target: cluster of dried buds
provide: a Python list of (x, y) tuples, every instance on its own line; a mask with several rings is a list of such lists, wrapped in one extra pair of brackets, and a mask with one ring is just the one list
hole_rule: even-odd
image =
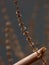
[(5, 40), (6, 38), (5, 42), (5, 46), (7, 51), (6, 52), (7, 57), (9, 64), (10, 65), (14, 64), (13, 63), (12, 52), (11, 51), (12, 49), (11, 44), (10, 33), (9, 28), (10, 24), (9, 26), (10, 23), (8, 22), (6, 23), (5, 34)]
[(6, 53), (8, 61), (8, 65), (12, 65), (13, 63), (13, 61), (11, 49), (11, 45), (10, 34), (8, 34), (12, 31), (10, 31), (11, 23), (10, 23), (7, 15), (7, 11), (3, 0), (0, 1), (1, 3), (2, 9), (2, 13), (4, 18), (6, 22), (6, 27), (4, 31), (5, 32), (5, 36), (6, 40), (5, 41)]
[[(6, 22), (6, 27), (4, 31), (5, 32), (5, 36), (6, 40), (5, 41), (5, 45), (7, 52), (6, 51), (8, 61), (9, 63), (9, 65), (13, 65), (13, 60), (11, 50), (12, 50), (11, 41), (11, 32), (13, 34), (13, 29), (11, 29), (11, 24), (7, 15), (7, 9), (6, 8), (3, 0), (0, 1), (2, 6), (2, 10), (3, 16)], [(35, 46), (33, 41), (32, 43), (32, 39), (29, 34), (29, 33), (24, 25), (22, 18), (22, 16), (19, 9), (18, 2), (19, 1), (15, 0), (14, 1), (16, 5), (16, 10), (17, 8), (16, 14), (18, 19), (19, 25), (21, 29), (21, 31), (24, 33), (22, 34), (26, 36), (26, 40), (28, 41), (30, 45), (33, 49), (33, 52), (37, 52), (38, 56), (39, 57), (40, 57), (37, 51), (38, 50)], [(20, 50), (19, 51), (20, 53), (21, 49), (18, 43), (17, 42), (15, 35), (12, 36), (14, 36), (13, 39), (14, 39), (14, 43), (19, 46), (16, 48)], [(42, 59), (44, 63), (44, 65), (46, 65), (46, 62)], [(22, 52), (19, 54), (23, 56), (23, 53)]]
[[(6, 25), (7, 29), (6, 27), (5, 32), (8, 32), (4, 35), (7, 37), (9, 37), (9, 39), (11, 39), (15, 42), (12, 42), (15, 44), (11, 44), (12, 48), (14, 51), (15, 55), (19, 57), (20, 58), (24, 57), (24, 53), (22, 51), (18, 41), (15, 34), (14, 35), (14, 30), (12, 29), (11, 24), (7, 15), (7, 10), (3, 0), (1, 1), (2, 9), (3, 16), (6, 22)], [(11, 36), (12, 36), (13, 37), (11, 37)], [(13, 38), (14, 39), (12, 39), (12, 38)], [(14, 47), (14, 45), (15, 45), (15, 46)]]
[[(22, 16), (19, 9), (18, 0), (14, 0), (15, 6), (16, 4), (16, 10), (17, 8), (16, 13), (18, 20), (19, 25), (24, 36), (25, 34), (26, 38), (27, 42), (28, 41), (30, 45), (33, 49), (33, 52), (37, 52), (38, 49), (35, 47), (34, 42), (32, 42), (32, 38), (29, 36), (29, 32), (27, 31), (25, 26), (24, 25), (22, 18)], [(43, 64), (46, 65), (46, 62), (42, 56), (42, 58)], [(39, 54), (38, 53), (38, 55), (39, 55)]]
[(24, 36), (25, 34), (26, 38), (26, 39), (30, 45), (30, 47), (31, 45), (34, 50), (32, 51), (36, 51), (38, 49), (35, 49), (34, 45), (35, 46), (33, 41), (32, 43), (32, 39), (29, 35), (29, 33), (24, 25), (22, 18), (22, 16), (20, 12), (19, 7), (17, 2), (19, 1), (15, 0), (14, 1), (16, 5), (16, 9), (17, 9), (16, 13), (18, 20), (19, 25)]

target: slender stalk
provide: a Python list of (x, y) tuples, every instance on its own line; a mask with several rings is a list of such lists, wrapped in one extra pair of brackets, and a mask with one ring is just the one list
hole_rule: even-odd
[[(18, 0), (14, 0), (15, 6), (16, 4), (16, 10), (17, 8), (16, 13), (19, 25), (24, 36), (25, 34), (26, 38), (26, 39), (30, 45), (33, 49), (33, 52), (36, 52), (38, 50), (35, 46), (34, 42), (32, 42), (32, 38), (30, 37), (29, 33), (24, 25), (22, 18), (21, 12), (20, 11), (18, 3)], [(43, 65), (46, 65), (45, 61), (42, 62), (45, 64)], [(42, 59), (43, 60), (43, 57)]]

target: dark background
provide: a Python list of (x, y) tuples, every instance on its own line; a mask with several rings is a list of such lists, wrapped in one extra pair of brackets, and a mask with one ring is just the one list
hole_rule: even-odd
[[(40, 5), (39, 6), (39, 10), (36, 17), (35, 18), (35, 25), (34, 36), (33, 40), (34, 38), (34, 41), (37, 41), (37, 39), (39, 44), (36, 46), (40, 48), (40, 46), (44, 44), (44, 40), (45, 38), (44, 33), (45, 27), (44, 29), (45, 23), (45, 18), (44, 18), (46, 13), (44, 5), (44, 3), (45, 5), (44, 0), (39, 0)], [(7, 8), (7, 12), (9, 17), (12, 24), (13, 30), (14, 28), (16, 35), (17, 33), (17, 37), (19, 41), (22, 48), (27, 55), (26, 49), (28, 49), (24, 47), (29, 44), (26, 42), (28, 41), (26, 41), (24, 36), (22, 34), (22, 32), (21, 32), (19, 27), (18, 24), (15, 12), (16, 12), (16, 8), (14, 3), (13, 0), (5, 0), (5, 4)], [(19, 0), (19, 4), (22, 16), (24, 23), (28, 30), (30, 20), (32, 16), (32, 14), (34, 11), (34, 7), (36, 3), (37, 2), (39, 1), (33, 0)], [(4, 40), (4, 35), (3, 31), (5, 26), (5, 19), (4, 21), (3, 16), (1, 12), (1, 5), (0, 7), (0, 25), (1, 23), (0, 28), (0, 38)], [(0, 45), (0, 52), (3, 58), (7, 65), (7, 61), (6, 58), (7, 60), (6, 55), (6, 50), (4, 46), (5, 45), (1, 46), (3, 45)], [(18, 58), (14, 56), (14, 52), (12, 55), (12, 56), (14, 60), (14, 63), (19, 60)], [(4, 49), (4, 50), (3, 51), (3, 49)], [(28, 53), (29, 53), (29, 52), (28, 51)]]

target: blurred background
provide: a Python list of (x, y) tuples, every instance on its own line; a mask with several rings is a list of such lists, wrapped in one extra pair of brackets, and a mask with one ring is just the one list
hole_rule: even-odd
[[(27, 28), (28, 32), (29, 31), (31, 38), (32, 36), (32, 41), (35, 42), (35, 46), (38, 48), (42, 48), (40, 47), (44, 46), (48, 49), (47, 50), (45, 54), (47, 62), (49, 61), (49, 50), (48, 52), (49, 48), (49, 0), (17, 0), (19, 1), (19, 5), (21, 12), (23, 20), (24, 23)], [(13, 63), (15, 63), (22, 58), (32, 53), (32, 48), (31, 48), (26, 40), (25, 36), (23, 36), (23, 35), (18, 24), (18, 22), (16, 16), (16, 7), (14, 3), (14, 0), (4, 0), (4, 4), (5, 4), (7, 10), (7, 14), (9, 19), (9, 21), (11, 24), (11, 28), (14, 32), (11, 34), (10, 32), (10, 40), (12, 40), (11, 45), (12, 49), (11, 47), (11, 56), (13, 60)], [(5, 18), (2, 12), (2, 5), (0, 1), (0, 58), (2, 58), (2, 59), (5, 64), (6, 65), (10, 65), (8, 63), (7, 54), (6, 56), (7, 52), (6, 54), (7, 51), (5, 47), (6, 47), (5, 40), (6, 40), (5, 35), (6, 34), (4, 30), (6, 29), (6, 22), (4, 18)], [(20, 54), (18, 51), (17, 44), (16, 46), (14, 43), (18, 43), (18, 47), (19, 46), (21, 50), (18, 50), (23, 53)], [(41, 65), (41, 61), (42, 60), (38, 61), (40, 64)], [(38, 63), (36, 61), (36, 63), (32, 64), (35, 65)], [(14, 37), (16, 37), (16, 41), (13, 40), (15, 40)]]

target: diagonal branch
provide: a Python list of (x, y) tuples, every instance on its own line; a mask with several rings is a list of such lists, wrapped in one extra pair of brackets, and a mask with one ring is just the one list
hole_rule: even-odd
[(14, 64), (12, 65), (29, 65), (36, 61), (42, 57), (46, 50), (45, 46), (44, 48), (43, 46), (42, 48), (38, 50), (38, 51), (33, 53), (26, 57)]

